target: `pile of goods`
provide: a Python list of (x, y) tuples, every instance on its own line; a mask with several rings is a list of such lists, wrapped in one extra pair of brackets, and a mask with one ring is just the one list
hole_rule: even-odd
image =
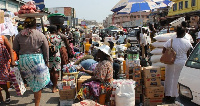
[(143, 70), (144, 87), (143, 92), (144, 90), (143, 100), (144, 106), (154, 106), (161, 105), (162, 103), (162, 101), (164, 97), (164, 88), (161, 84), (161, 78), (160, 67), (156, 67), (151, 66), (147, 67), (144, 67)]
[(63, 69), (62, 69), (64, 73), (73, 73), (78, 71), (76, 70), (80, 68), (81, 67), (77, 65), (73, 65), (70, 63), (66, 65), (63, 65)]
[(60, 106), (65, 106), (67, 104), (71, 104), (71, 106), (74, 102), (74, 100), (76, 93), (76, 84), (75, 80), (76, 81), (74, 76), (64, 76), (62, 82), (58, 84), (59, 93), (60, 97)]
[(20, 10), (17, 12), (15, 12), (15, 15), (21, 14), (34, 13), (39, 13), (40, 11), (41, 10), (37, 10), (36, 7), (35, 2), (34, 1), (30, 1), (20, 7)]

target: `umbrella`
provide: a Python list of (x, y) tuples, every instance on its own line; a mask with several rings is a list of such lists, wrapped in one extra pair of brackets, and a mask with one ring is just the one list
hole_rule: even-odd
[(129, 0), (120, 0), (111, 10), (111, 11), (116, 12), (117, 12), (124, 8), (124, 6), (125, 8)]
[(170, 8), (173, 4), (173, 2), (169, 0), (153, 0), (157, 5), (156, 9), (157, 8), (161, 8), (168, 7), (169, 6)]
[(118, 14), (124, 14), (136, 12), (143, 11), (148, 11), (153, 9), (159, 6), (155, 3), (157, 2), (153, 2), (152, 0), (129, 0), (129, 2), (126, 7), (118, 12)]

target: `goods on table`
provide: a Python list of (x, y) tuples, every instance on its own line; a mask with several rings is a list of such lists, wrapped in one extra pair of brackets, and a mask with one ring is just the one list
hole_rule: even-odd
[(73, 65), (70, 63), (66, 65), (63, 65), (63, 69), (62, 69), (64, 73), (70, 73), (77, 72), (77, 68), (78, 69), (82, 66), (77, 65)]

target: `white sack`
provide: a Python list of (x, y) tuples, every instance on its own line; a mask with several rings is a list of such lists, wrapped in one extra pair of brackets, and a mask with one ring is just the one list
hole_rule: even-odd
[(130, 82), (131, 83), (124, 82), (120, 83), (122, 84), (118, 83), (116, 88), (115, 95), (116, 106), (135, 106), (135, 86), (135, 81), (133, 81), (134, 83)]
[(163, 67), (167, 66), (166, 65), (166, 64), (159, 62), (155, 63), (152, 63), (152, 66)]
[(163, 48), (164, 46), (163, 45), (167, 42), (157, 42), (159, 41), (152, 43), (151, 45), (157, 48)]
[(150, 52), (150, 53), (154, 55), (161, 55), (163, 50), (162, 48), (156, 48), (154, 49)]
[(176, 36), (176, 32), (172, 33), (161, 34), (156, 36), (153, 38), (160, 42), (165, 42), (172, 38), (175, 38)]
[(151, 58), (151, 62), (153, 63), (160, 62), (160, 59), (162, 55), (153, 55)]

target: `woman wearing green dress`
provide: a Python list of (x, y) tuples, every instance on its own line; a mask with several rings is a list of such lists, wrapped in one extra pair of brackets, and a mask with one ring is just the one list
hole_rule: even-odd
[(60, 52), (61, 44), (62, 40), (60, 35), (57, 34), (57, 26), (53, 25), (51, 25), (48, 29), (48, 30), (50, 33), (51, 34), (47, 35), (47, 37), (49, 44), (49, 64), (50, 76), (51, 80), (53, 83), (53, 87), (52, 91), (53, 93), (57, 91), (56, 86), (57, 86), (57, 82), (59, 74), (59, 71), (61, 71), (61, 59)]

